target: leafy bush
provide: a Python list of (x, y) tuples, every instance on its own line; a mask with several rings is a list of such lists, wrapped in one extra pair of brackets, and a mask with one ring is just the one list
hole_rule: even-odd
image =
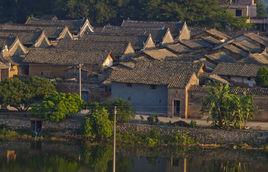
[(157, 115), (152, 115), (154, 116), (149, 116), (147, 119), (148, 123), (151, 125), (153, 125), (158, 124), (159, 120)]
[(190, 127), (194, 128), (197, 127), (197, 122), (193, 120), (191, 120), (189, 124), (190, 126)]
[(1, 82), (0, 83), (0, 103), (4, 105), (9, 105), (16, 108), (20, 111), (25, 111), (29, 109), (29, 108), (32, 103), (37, 102), (41, 100), (46, 96), (56, 91), (55, 84), (47, 79), (38, 77), (32, 77), (28, 78), (24, 77), (17, 78), (19, 77), (15, 77), (11, 79), (7, 79)]
[(94, 109), (92, 114), (88, 117), (85, 120), (82, 127), (83, 127), (82, 130), (83, 134), (85, 137), (98, 138), (103, 139), (108, 138), (112, 136), (113, 127), (112, 123), (109, 119), (109, 115), (107, 110), (103, 107), (99, 107), (95, 109)]
[(268, 87), (268, 68), (266, 67), (262, 67), (258, 70), (256, 80), (257, 85), (261, 86), (262, 87)]
[(121, 99), (114, 99), (116, 100), (109, 101), (104, 103), (103, 106), (109, 111), (110, 115), (110, 119), (112, 120), (114, 115), (114, 108), (116, 105), (117, 109), (117, 122), (128, 122), (133, 119), (134, 119), (135, 116), (134, 111), (132, 107), (129, 102)]
[(33, 105), (31, 111), (34, 115), (45, 119), (50, 121), (57, 122), (58, 122), (74, 114), (78, 113), (81, 109), (83, 102), (77, 94), (73, 94), (59, 93), (56, 92), (48, 96), (46, 96), (42, 102), (38, 104)]
[(246, 121), (252, 119), (254, 111), (253, 99), (251, 96), (243, 95), (231, 94), (229, 85), (219, 84), (215, 84), (217, 85), (213, 85), (209, 86), (208, 93), (203, 102), (202, 109), (203, 113), (208, 113), (210, 116), (209, 120), (211, 120), (213, 126), (223, 128), (242, 128)]

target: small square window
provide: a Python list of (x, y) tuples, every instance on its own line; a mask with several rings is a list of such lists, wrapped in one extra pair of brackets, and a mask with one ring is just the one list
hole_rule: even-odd
[(150, 85), (151, 90), (152, 89), (156, 89), (158, 87), (155, 85)]
[(236, 16), (238, 17), (242, 16), (242, 10), (240, 9), (236, 9)]
[(127, 87), (132, 87), (132, 84), (129, 83), (125, 85), (127, 85)]

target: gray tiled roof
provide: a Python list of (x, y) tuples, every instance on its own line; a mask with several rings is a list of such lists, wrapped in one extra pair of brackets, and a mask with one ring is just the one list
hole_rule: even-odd
[(142, 28), (169, 28), (173, 36), (176, 37), (179, 35), (182, 28), (184, 24), (183, 22), (168, 22), (150, 21), (142, 21), (128, 20), (124, 20), (121, 25), (121, 26), (126, 27), (135, 28), (133, 27)]
[(153, 38), (156, 43), (160, 43), (161, 42), (164, 35), (167, 31), (168, 28), (164, 27), (159, 28), (141, 27), (130, 27), (118, 26), (106, 25), (101, 32), (103, 33), (107, 33), (114, 34), (120, 36), (137, 36), (144, 35), (149, 36), (147, 35), (151, 34)]
[(10, 30), (27, 31), (34, 31), (38, 29), (40, 30), (44, 30), (44, 31), (46, 35), (49, 39), (54, 39), (58, 38), (65, 28), (65, 26), (60, 26), (42, 25), (36, 25), (26, 24), (28, 25), (22, 24), (0, 24), (0, 31), (5, 30)]
[(3, 37), (7, 37), (7, 38), (11, 36), (18, 37), (22, 44), (25, 45), (31, 46), (32, 45), (36, 42), (42, 33), (42, 30), (0, 30), (0, 36)]
[(236, 63), (219, 63), (216, 67), (213, 73), (222, 76), (232, 76), (249, 77), (256, 77), (258, 71), (261, 66), (259, 65), (254, 64)]
[(110, 34), (102, 33), (98, 33), (96, 34), (91, 34), (85, 35), (80, 39), (83, 40), (84, 40), (96, 42), (108, 42), (112, 43), (117, 42), (126, 42), (126, 43), (130, 42), (135, 50), (138, 50), (143, 49), (145, 41), (146, 41), (148, 36), (144, 35), (135, 36), (129, 35), (120, 35)]
[(185, 88), (189, 81), (192, 75), (197, 73), (201, 69), (202, 65), (201, 63), (183, 63), (176, 61), (171, 60), (159, 61), (152, 61), (136, 60), (135, 63), (135, 67), (131, 68), (123, 67), (115, 67), (112, 71), (110, 76), (107, 81), (113, 82), (126, 83), (141, 84), (164, 85), (174, 88)]
[(57, 48), (74, 50), (75, 51), (96, 51), (94, 50), (100, 51), (111, 52), (113, 55), (118, 57), (123, 55), (124, 52), (128, 45), (128, 42), (111, 42), (101, 41), (83, 40), (62, 40), (58, 43)]
[(26, 24), (42, 26), (43, 25), (60, 26), (67, 26), (72, 33), (79, 33), (80, 29), (83, 25), (85, 21), (84, 19), (70, 20), (60, 20), (56, 18), (50, 19), (44, 19), (32, 17), (30, 17), (27, 21), (27, 23)]
[(47, 64), (64, 65), (68, 65), (87, 64), (102, 64), (105, 59), (109, 53), (110, 52), (100, 51), (80, 51), (70, 50), (55, 48), (32, 48), (25, 57), (24, 62), (29, 63), (42, 63)]

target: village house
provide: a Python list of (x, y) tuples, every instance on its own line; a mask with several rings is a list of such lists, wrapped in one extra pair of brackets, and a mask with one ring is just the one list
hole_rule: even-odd
[(216, 74), (222, 77), (227, 80), (232, 84), (238, 86), (238, 85), (243, 86), (252, 87), (256, 86), (256, 81), (257, 73), (260, 67), (262, 67), (262, 66), (254, 64), (236, 63), (219, 63), (216, 67), (213, 72), (213, 74)]
[(188, 40), (191, 38), (191, 34), (190, 30), (187, 25), (186, 22), (168, 22), (150, 21), (143, 21), (127, 20), (123, 20), (122, 24), (121, 25), (122, 27), (137, 28), (169, 28), (170, 31), (174, 39), (179, 40)]
[(3, 63), (1, 61), (0, 64), (0, 81), (5, 80), (3, 79), (8, 79), (8, 75), (9, 67)]
[(30, 30), (26, 31), (18, 30), (0, 30), (0, 36), (3, 37), (18, 37), (22, 44), (27, 47), (44, 47), (42, 48), (48, 47), (51, 45), (49, 41), (44, 32), (45, 31), (39, 30)]
[(82, 84), (83, 86), (82, 91), (82, 95), (86, 101), (91, 100), (98, 100), (105, 97), (100, 96), (105, 91), (105, 87), (101, 85), (102, 80), (104, 80), (106, 76), (105, 70), (113, 65), (113, 58), (110, 52), (100, 51), (81, 51), (62, 49), (52, 47), (54, 48), (33, 48), (23, 57), (23, 61), (27, 69), (24, 74), (28, 76), (36, 76), (57, 79), (61, 80), (57, 83), (57, 87), (62, 91), (74, 92), (78, 93), (79, 89), (79, 84), (78, 80), (79, 76), (79, 66), (82, 65)]
[(73, 35), (74, 38), (77, 39), (81, 37), (83, 37), (83, 35), (89, 32), (94, 32), (94, 30), (88, 19), (67, 20), (61, 20), (54, 16), (55, 17), (49, 18), (51, 19), (46, 19), (33, 17), (29, 17), (25, 23), (27, 25), (47, 26), (67, 26), (69, 30)]
[(66, 39), (59, 41), (58, 45), (56, 46), (57, 48), (66, 49), (71, 49), (77, 51), (98, 51), (111, 52), (112, 56), (116, 59), (113, 60), (117, 60), (119, 59), (123, 56), (127, 56), (135, 53), (135, 51), (130, 42), (110, 42), (102, 41), (82, 40), (74, 40), (76, 41), (68, 40), (64, 40)]
[(18, 37), (11, 36), (7, 38), (5, 37), (0, 37), (0, 47), (2, 47), (2, 51), (0, 57), (0, 62), (8, 66), (8, 75), (7, 73), (8, 78), (12, 78), (13, 76), (17, 76), (21, 74), (21, 70), (20, 69), (19, 64), (21, 61), (19, 57), (26, 54), (28, 51), (26, 47), (22, 44), (18, 38)]
[(96, 33), (105, 33), (114, 34), (120, 36), (132, 36), (137, 35), (135, 36), (143, 35), (147, 35), (151, 34), (153, 38), (153, 41), (157, 44), (165, 44), (174, 43), (174, 39), (170, 30), (170, 29), (165, 27), (161, 28), (155, 28), (137, 27), (127, 27), (119, 26), (105, 25), (102, 30), (101, 30)]
[(105, 83), (111, 85), (111, 98), (120, 98), (129, 101), (137, 114), (154, 114), (167, 116), (171, 117), (178, 116), (187, 118), (188, 110), (188, 89), (193, 85), (198, 85), (199, 81), (198, 77), (203, 71), (203, 63), (182, 63), (178, 61), (170, 60), (159, 61), (159, 60), (150, 61), (146, 60), (136, 60), (127, 63), (123, 63), (113, 68), (111, 74)]
[(238, 17), (247, 17), (252, 18), (257, 17), (257, 0), (221, 0), (220, 3), (222, 6), (227, 7), (230, 12), (235, 16)]
[(97, 34), (92, 34), (84, 35), (84, 37), (80, 39), (80, 40), (96, 42), (107, 42), (105, 43), (111, 42), (109, 43), (122, 42), (131, 43), (132, 49), (133, 47), (135, 51), (139, 51), (145, 49), (155, 48), (155, 44), (154, 42), (151, 34), (147, 35), (119, 35), (113, 34), (95, 33)]

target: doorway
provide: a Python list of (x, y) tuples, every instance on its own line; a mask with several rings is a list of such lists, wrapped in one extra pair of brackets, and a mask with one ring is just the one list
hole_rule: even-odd
[(181, 112), (180, 104), (180, 100), (174, 100), (174, 116), (180, 116), (180, 110)]

